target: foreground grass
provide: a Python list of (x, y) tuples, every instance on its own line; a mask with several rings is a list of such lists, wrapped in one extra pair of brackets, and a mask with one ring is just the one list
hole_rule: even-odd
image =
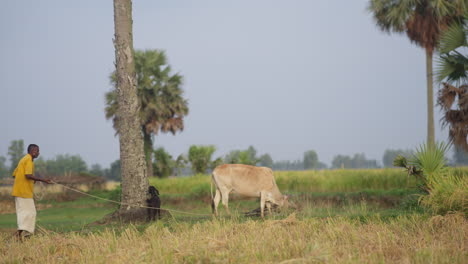
[(110, 229), (86, 235), (75, 233), (38, 235), (22, 244), (8, 239), (6, 235), (0, 233), (0, 237), (4, 242), (0, 244), (0, 251), (3, 263), (22, 263), (26, 262), (45, 263), (216, 263), (312, 263), (316, 262), (341, 263), (467, 263), (467, 240), (468, 222), (462, 215), (452, 215), (429, 217), (422, 215), (408, 215), (385, 220), (377, 216), (370, 217), (365, 222), (344, 217), (320, 218), (297, 220), (293, 214), (282, 220), (255, 220), (239, 221), (235, 218), (231, 219), (212, 220), (193, 224), (174, 221), (165, 224), (161, 222), (150, 225), (144, 231), (130, 225), (121, 230)]

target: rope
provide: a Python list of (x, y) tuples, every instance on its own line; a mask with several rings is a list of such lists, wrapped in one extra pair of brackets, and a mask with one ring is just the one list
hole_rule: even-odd
[(171, 209), (161, 208), (151, 207), (133, 204), (125, 203), (112, 200), (93, 195), (81, 191), (56, 182), (52, 181), (52, 183), (57, 184), (69, 190), (88, 196), (98, 199), (117, 204), (122, 205), (151, 209), (158, 209), (166, 211), (178, 213), (191, 215), (206, 216), (213, 216), (210, 214), (204, 214), (194, 213), (176, 210)]

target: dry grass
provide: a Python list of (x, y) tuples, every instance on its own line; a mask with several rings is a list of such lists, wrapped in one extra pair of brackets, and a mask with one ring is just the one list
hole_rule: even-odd
[(275, 220), (239, 222), (235, 219), (224, 219), (192, 224), (172, 222), (166, 223), (159, 222), (150, 226), (142, 232), (131, 226), (118, 233), (113, 230), (87, 234), (74, 233), (60, 234), (50, 233), (37, 236), (23, 243), (19, 243), (8, 239), (9, 234), (1, 233), (0, 253), (2, 263), (185, 263), (313, 263), (317, 262), (334, 263), (467, 263), (467, 235), (468, 227), (467, 219), (457, 214), (429, 218), (419, 215), (402, 216), (394, 219), (384, 221), (377, 216), (363, 223), (357, 220), (337, 217), (333, 218), (297, 220), (294, 214), (283, 220)]

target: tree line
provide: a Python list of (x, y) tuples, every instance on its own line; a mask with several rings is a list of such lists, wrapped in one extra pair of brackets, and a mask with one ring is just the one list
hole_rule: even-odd
[[(207, 173), (220, 164), (243, 164), (269, 167), (275, 170), (303, 170), (340, 169), (393, 167), (393, 162), (398, 155), (410, 158), (413, 154), (412, 150), (390, 149), (385, 150), (382, 160), (382, 166), (375, 160), (367, 159), (364, 153), (357, 153), (351, 156), (347, 155), (336, 155), (333, 159), (330, 166), (320, 161), (316, 152), (312, 150), (304, 152), (302, 159), (290, 161), (286, 160), (274, 161), (269, 153), (259, 155), (254, 147), (250, 146), (244, 150), (233, 150), (221, 157), (213, 157), (217, 147), (211, 145), (191, 145), (187, 153), (174, 157), (162, 147), (156, 148), (151, 155), (153, 158), (152, 163), (153, 171), (151, 177), (161, 177), (190, 175), (198, 173)], [(69, 173), (78, 173), (104, 177), (110, 180), (121, 180), (120, 160), (113, 161), (107, 169), (96, 163), (89, 166), (79, 155), (60, 154), (51, 159), (45, 159), (41, 157), (35, 160), (35, 170), (39, 175), (60, 176)], [(10, 162), (8, 167), (6, 157), (0, 155), (0, 177), (9, 177), (21, 158), (25, 155), (25, 145), (23, 140), (12, 140), (8, 149), (8, 155)], [(461, 148), (455, 148), (451, 163), (455, 165), (468, 165), (468, 154)]]

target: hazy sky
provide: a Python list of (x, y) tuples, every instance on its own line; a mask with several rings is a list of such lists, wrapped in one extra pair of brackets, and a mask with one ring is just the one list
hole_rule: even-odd
[[(386, 34), (379, 30), (366, 9), (368, 1), (252, 0), (221, 1), (217, 0), (143, 1), (133, 2), (134, 49), (165, 49), (172, 68), (184, 76), (184, 90), (191, 111), (185, 120), (185, 131), (176, 135), (158, 135), (155, 139), (156, 146), (163, 146), (174, 156), (187, 152), (191, 144), (211, 144), (217, 147), (216, 156), (253, 145), (260, 154), (269, 153), (275, 161), (302, 159), (304, 151), (313, 149), (318, 153), (319, 159), (329, 165), (335, 155), (365, 153), (367, 158), (381, 160), (386, 148), (414, 148), (426, 140), (426, 91), (424, 50), (411, 43), (404, 35)], [(6, 156), (10, 141), (18, 139), (41, 145), (41, 156), (48, 159), (60, 154), (79, 154), (89, 165), (98, 163), (106, 167), (119, 157), (119, 145), (110, 121), (105, 120), (104, 109), (105, 105), (104, 94), (111, 89), (108, 76), (114, 69), (115, 54), (112, 39), (114, 35), (112, 1), (6, 0), (0, 10), (0, 127), (0, 155)], [(447, 129), (441, 130), (441, 111), (436, 107), (436, 140), (446, 140)]]

